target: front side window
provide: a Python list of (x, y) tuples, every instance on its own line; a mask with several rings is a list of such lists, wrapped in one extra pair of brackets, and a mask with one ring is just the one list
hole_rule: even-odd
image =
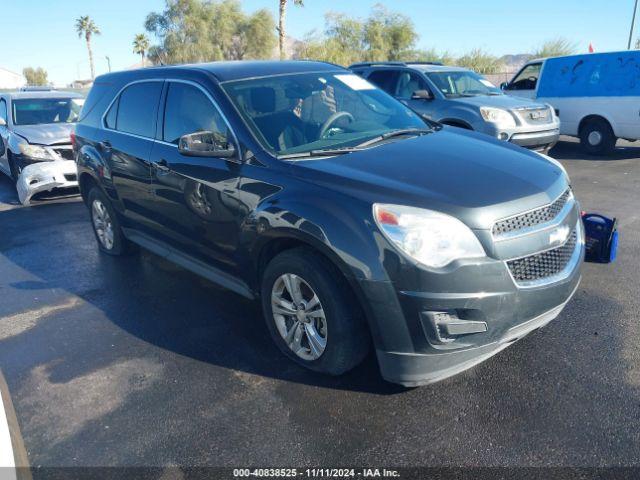
[(542, 63), (536, 63), (525, 66), (511, 83), (507, 87), (508, 90), (535, 90), (540, 74), (542, 66)]
[(198, 132), (212, 132), (216, 140), (223, 144), (227, 144), (228, 130), (221, 114), (204, 92), (192, 85), (176, 82), (172, 82), (169, 86), (166, 101), (163, 131), (163, 140), (177, 145), (181, 136)]
[(22, 98), (20, 99), (14, 99), (12, 103), (13, 123), (16, 125), (28, 125), (62, 123), (73, 123), (77, 121), (85, 99), (79, 98)]
[(462, 71), (451, 71), (431, 72), (427, 73), (428, 77), (443, 95), (449, 98), (478, 96), (491, 95), (501, 95), (500, 90), (483, 77), (472, 71), (460, 70)]
[(129, 86), (121, 93), (118, 101), (117, 114), (115, 126), (116, 130), (149, 138), (155, 137), (156, 112), (162, 90), (163, 82), (155, 82), (148, 82), (136, 83)]
[(410, 99), (416, 91), (421, 90), (428, 90), (428, 89), (423, 80), (416, 72), (405, 71), (400, 73), (395, 90), (395, 96), (404, 99)]
[(368, 140), (393, 131), (408, 129), (427, 129), (425, 122), (411, 110), (364, 79), (352, 73), (326, 73), (296, 74), (226, 82), (222, 86), (247, 124), (267, 150), (279, 155), (285, 155), (346, 147), (354, 147)]

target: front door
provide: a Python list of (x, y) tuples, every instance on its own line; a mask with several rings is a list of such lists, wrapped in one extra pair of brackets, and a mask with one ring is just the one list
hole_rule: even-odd
[(512, 96), (527, 98), (532, 100), (536, 98), (537, 85), (539, 80), (542, 67), (542, 62), (537, 62), (525, 65), (515, 77), (508, 83), (504, 89), (505, 93)]
[(226, 138), (228, 142), (235, 144), (231, 130), (210, 94), (196, 83), (177, 81), (167, 81), (164, 112), (160, 130), (161, 139), (155, 143), (151, 156), (151, 168), (155, 201), (154, 220), (161, 239), (189, 255), (205, 261), (210, 265), (232, 274), (237, 274), (234, 256), (238, 242), (240, 208), (237, 202), (240, 164), (237, 159), (185, 156), (179, 152), (177, 146), (181, 136), (203, 131), (212, 132)]

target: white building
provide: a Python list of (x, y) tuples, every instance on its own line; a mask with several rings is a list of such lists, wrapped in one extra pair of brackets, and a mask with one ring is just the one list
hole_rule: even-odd
[(26, 80), (23, 75), (11, 71), (0, 67), (0, 89), (17, 89), (21, 87), (26, 85)]

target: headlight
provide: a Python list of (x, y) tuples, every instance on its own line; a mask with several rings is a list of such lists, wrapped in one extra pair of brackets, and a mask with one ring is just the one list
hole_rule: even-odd
[(515, 121), (512, 115), (507, 111), (499, 108), (489, 107), (481, 107), (480, 112), (485, 121), (496, 124), (501, 127), (515, 127), (516, 125)]
[(56, 157), (47, 149), (37, 145), (31, 145), (26, 143), (19, 145), (20, 152), (24, 155), (35, 160), (48, 161), (56, 160)]
[(483, 248), (474, 233), (464, 224), (452, 216), (429, 210), (405, 206), (382, 204), (374, 204), (373, 213), (376, 223), (385, 236), (404, 253), (421, 264), (433, 268), (443, 267), (457, 259), (484, 257), (485, 253)]
[(557, 118), (556, 114), (555, 113), (555, 109), (551, 104), (545, 103), (545, 107), (546, 105), (548, 107), (550, 111), (550, 115), (551, 119)]

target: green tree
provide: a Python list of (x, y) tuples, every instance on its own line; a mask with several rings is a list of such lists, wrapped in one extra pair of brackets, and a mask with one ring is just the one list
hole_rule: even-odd
[(260, 10), (250, 15), (243, 13), (239, 0), (206, 1), (198, 0), (166, 0), (166, 8), (162, 13), (153, 12), (148, 15), (145, 22), (145, 29), (156, 37), (158, 44), (149, 48), (149, 58), (152, 62), (167, 64), (250, 58), (267, 58), (271, 56), (275, 43), (275, 23), (271, 14), (266, 10)]
[(412, 22), (408, 17), (402, 14), (388, 11), (384, 6), (377, 4), (373, 9), (363, 28), (363, 39), (366, 51), (366, 60), (372, 61), (395, 60), (403, 60), (412, 50), (418, 37)]
[(364, 60), (373, 61), (402, 60), (415, 56), (414, 46), (418, 37), (410, 20), (406, 16), (388, 11), (380, 5), (376, 5), (367, 19), (363, 21), (338, 13), (329, 13), (325, 15), (325, 31), (319, 35), (314, 32), (308, 34), (299, 53), (300, 57), (326, 61), (343, 65), (348, 65), (355, 62)]
[(546, 41), (535, 50), (531, 54), (533, 58), (544, 58), (571, 55), (575, 53), (577, 48), (575, 44), (564, 38), (559, 37), (554, 39)]
[(49, 84), (48, 79), (48, 74), (43, 68), (39, 67), (37, 68), (27, 67), (23, 69), (23, 75), (25, 78), (28, 86), (44, 86)]
[(92, 19), (88, 16), (81, 16), (76, 21), (76, 30), (80, 39), (84, 36), (88, 50), (91, 78), (95, 78), (95, 71), (93, 58), (93, 54), (91, 46), (91, 39), (93, 35), (99, 35), (101, 32)]
[[(284, 60), (286, 56), (285, 48), (286, 34), (286, 12), (288, 0), (279, 0), (279, 18), (277, 30), (278, 31), (279, 47), (280, 59)], [(293, 0), (294, 5), (303, 6), (303, 0)]]
[(145, 56), (149, 48), (150, 43), (148, 37), (144, 34), (137, 34), (134, 39), (133, 44), (133, 52), (141, 56), (142, 67), (144, 67), (145, 61)]
[(483, 51), (482, 49), (474, 49), (457, 59), (457, 63), (461, 66), (471, 69), (482, 74), (492, 74), (499, 73), (504, 67), (501, 61), (496, 57)]

